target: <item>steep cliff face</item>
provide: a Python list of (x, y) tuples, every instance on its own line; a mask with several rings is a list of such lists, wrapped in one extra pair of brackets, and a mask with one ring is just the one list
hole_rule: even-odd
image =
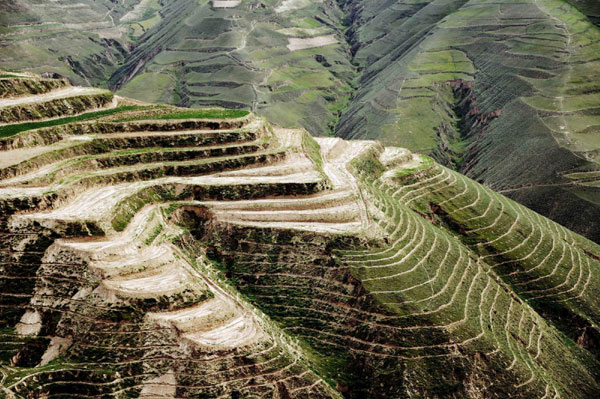
[[(377, 141), (347, 141), (337, 138), (312, 138), (306, 131), (278, 128), (255, 115), (235, 110), (189, 110), (145, 104), (118, 97), (98, 109), (94, 103), (53, 120), (33, 113), (22, 123), (12, 121), (0, 127), (0, 296), (0, 389), (5, 398), (73, 397), (208, 398), (386, 398), (393, 397), (590, 399), (600, 390), (600, 301), (600, 246), (424, 156), (399, 147), (385, 147)], [(3, 85), (19, 89), (0, 100), (0, 110), (14, 106), (39, 108), (71, 89), (62, 100), (73, 103), (80, 92), (64, 83), (46, 84), (39, 82)], [(454, 112), (473, 128), (487, 129), (499, 115), (479, 116), (470, 84), (458, 80), (444, 87), (455, 97)], [(41, 79), (32, 75), (14, 75), (0, 79)], [(24, 86), (33, 91), (22, 96)]]

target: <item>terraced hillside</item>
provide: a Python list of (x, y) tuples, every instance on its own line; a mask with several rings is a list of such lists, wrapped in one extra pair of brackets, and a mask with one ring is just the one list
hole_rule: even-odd
[(100, 91), (72, 87), (63, 81), (13, 74), (2, 79), (0, 162), (0, 394), (7, 398), (137, 397), (144, 398), (541, 398), (588, 399), (600, 393), (600, 280), (600, 246), (422, 155), (374, 141), (344, 141), (338, 138), (312, 138), (306, 131), (278, 128), (252, 114), (217, 109), (189, 110), (145, 104)]
[(0, 67), (58, 74), (76, 83), (116, 89), (118, 94), (146, 101), (190, 107), (218, 106), (250, 110), (283, 127), (304, 127), (313, 135), (334, 134), (345, 139), (374, 139), (431, 155), (438, 161), (506, 195), (596, 242), (600, 242), (600, 194), (598, 190), (598, 81), (600, 43), (600, 4), (594, 0), (399, 0), (346, 0), (337, 2), (314, 0), (183, 0), (67, 1), (12, 0), (0, 3)]

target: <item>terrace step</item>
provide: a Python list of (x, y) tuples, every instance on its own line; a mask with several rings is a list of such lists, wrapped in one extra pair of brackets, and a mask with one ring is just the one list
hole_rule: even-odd
[(280, 209), (272, 210), (267, 207), (261, 210), (213, 210), (214, 216), (220, 220), (234, 222), (295, 222), (336, 223), (341, 223), (353, 221), (360, 221), (359, 206), (355, 203), (348, 203), (328, 207), (324, 207), (312, 209), (303, 209), (299, 210), (295, 209)]
[[(9, 181), (0, 181), (0, 184), (18, 183), (27, 180), (28, 171), (33, 177), (48, 174), (51, 170), (44, 167), (54, 163), (56, 168), (78, 156), (84, 161), (87, 157), (88, 162), (93, 162), (96, 158), (105, 164), (112, 159), (117, 159), (113, 162), (126, 165), (136, 162), (169, 161), (178, 160), (195, 159), (199, 156), (233, 155), (246, 152), (256, 151), (266, 148), (266, 144), (253, 133), (238, 133), (224, 131), (222, 136), (215, 134), (188, 134), (172, 137), (172, 133), (154, 134), (150, 137), (163, 136), (159, 138), (150, 138), (143, 136), (130, 135), (126, 140), (118, 137), (105, 137), (93, 135), (73, 136), (59, 142), (46, 146), (22, 148), (2, 152), (2, 158), (0, 162), (0, 176), (7, 176)], [(167, 147), (161, 147), (160, 142), (168, 142)], [(177, 158), (178, 153), (183, 155)], [(155, 154), (153, 160), (151, 154)]]
[[(71, 137), (65, 140), (44, 146), (27, 147), (3, 151), (0, 152), (0, 168), (2, 176), (11, 175), (15, 175), (16, 170), (13, 170), (12, 173), (7, 173), (8, 169), (18, 169), (18, 166), (39, 157), (73, 147), (80, 146), (90, 141), (92, 137), (86, 136), (81, 136), (77, 137)], [(32, 166), (32, 168), (37, 168), (37, 164)]]
[[(50, 189), (58, 192), (67, 190), (71, 191), (80, 187), (84, 188), (95, 185), (111, 183), (118, 184), (137, 180), (139, 188), (147, 187), (153, 180), (162, 183), (172, 183), (178, 181), (172, 179), (214, 174), (216, 180), (221, 177), (214, 172), (225, 169), (238, 168), (254, 164), (261, 164), (284, 158), (285, 152), (264, 151), (234, 156), (211, 158), (205, 158), (203, 162), (195, 161), (169, 162), (146, 164), (138, 164), (130, 166), (104, 169), (93, 172), (85, 172), (80, 175), (71, 176), (50, 186), (32, 187), (21, 186), (5, 187), (0, 187), (0, 199), (6, 199), (20, 197), (37, 197), (41, 196)], [(214, 181), (214, 179), (207, 179), (208, 183)], [(232, 181), (223, 177), (224, 181)], [(132, 184), (131, 189), (137, 186)]]
[(169, 131), (174, 132), (192, 130), (228, 130), (246, 128), (251, 130), (260, 129), (264, 126), (264, 121), (249, 114), (248, 116), (234, 119), (219, 120), (203, 119), (152, 119), (150, 116), (141, 120), (136, 120), (116, 122), (106, 122), (106, 129), (105, 133), (132, 132), (165, 132)]
[(294, 210), (313, 209), (323, 206), (331, 206), (350, 202), (356, 198), (354, 193), (350, 190), (339, 190), (325, 191), (309, 196), (298, 196), (291, 198), (259, 199), (250, 201), (244, 200), (224, 202), (225, 201), (203, 201), (201, 204), (208, 206), (215, 211), (236, 210), (246, 210), (269, 209), (274, 210), (278, 209), (287, 210)]
[(140, 399), (170, 399), (175, 398), (177, 385), (175, 372), (171, 371), (170, 372), (155, 378), (145, 381), (139, 396)]
[[(77, 116), (54, 119), (44, 122), (13, 124), (6, 127), (19, 132), (5, 137), (0, 137), (0, 151), (3, 151), (25, 147), (33, 147), (52, 144), (75, 136), (104, 135), (123, 133), (166, 132), (205, 131), (236, 131), (240, 130), (255, 131), (262, 135), (266, 134), (263, 120), (250, 116), (231, 120), (181, 119), (148, 120), (113, 122), (98, 115), (98, 120), (92, 122), (86, 121), (77, 121), (78, 117), (86, 118), (87, 112)], [(122, 108), (117, 107), (123, 100), (118, 97), (114, 97), (111, 104), (106, 105), (107, 109), (114, 109), (115, 112)]]
[(404, 148), (396, 147), (385, 147), (384, 151), (380, 155), (379, 159), (382, 164), (388, 168), (391, 168), (403, 165), (413, 160), (415, 154)]
[(177, 162), (183, 164), (192, 161), (199, 162), (206, 161), (212, 158), (219, 159), (238, 156), (255, 154), (266, 150), (266, 145), (259, 142), (243, 143), (202, 147), (188, 147), (168, 149), (158, 148), (152, 148), (136, 150), (122, 150), (95, 155), (87, 155), (47, 165), (33, 172), (4, 180), (0, 180), (0, 186), (4, 186), (52, 184), (68, 176), (89, 171), (107, 170), (113, 168), (141, 165), (150, 165), (160, 163), (167, 166)]
[(187, 333), (183, 335), (183, 338), (196, 344), (212, 350), (238, 348), (242, 348), (245, 346), (251, 345), (265, 337), (257, 324), (250, 316), (239, 315), (235, 318), (220, 326), (212, 330)]
[(217, 297), (191, 307), (186, 308), (171, 312), (148, 313), (148, 318), (161, 325), (171, 325), (177, 329), (182, 336), (183, 340), (205, 349), (218, 350), (240, 348), (253, 344), (266, 337), (252, 314), (247, 314), (236, 306), (224, 296)]
[(326, 222), (312, 221), (312, 220), (300, 222), (290, 221), (278, 222), (256, 221), (247, 221), (231, 219), (225, 219), (226, 222), (240, 226), (255, 228), (260, 228), (282, 230), (295, 230), (304, 231), (327, 234), (343, 234), (355, 232), (362, 230), (363, 225), (360, 221), (354, 222), (342, 222), (344, 221)]
[(114, 253), (92, 263), (92, 268), (101, 270), (103, 277), (107, 278), (115, 276), (125, 276), (143, 272), (147, 270), (155, 270), (163, 268), (175, 263), (175, 259), (173, 253), (168, 247), (162, 245), (160, 246), (152, 246), (140, 248), (138, 247), (132, 248), (129, 246), (118, 253)]
[(4, 77), (0, 78), (0, 98), (10, 98), (33, 95), (37, 95), (45, 93), (64, 87), (68, 85), (68, 81), (63, 79), (41, 79), (30, 76), (22, 76), (14, 75), (14, 77)]
[(160, 267), (124, 276), (120, 276), (103, 280), (97, 291), (105, 298), (111, 302), (117, 299), (153, 299), (159, 302), (163, 301), (173, 307), (180, 303), (196, 302), (205, 298), (207, 288), (201, 279), (192, 275), (180, 262), (176, 261)]
[(95, 94), (103, 92), (103, 90), (86, 87), (66, 87), (62, 88), (59, 88), (43, 94), (36, 94), (28, 96), (24, 96), (8, 98), (0, 98), (0, 108), (4, 108), (9, 107), (27, 104), (46, 102), (54, 100)]
[(179, 147), (191, 147), (253, 141), (259, 139), (261, 133), (251, 130), (242, 131), (224, 130), (188, 130), (190, 131), (168, 132), (147, 132), (115, 133), (96, 136), (95, 139), (113, 149), (125, 149), (155, 147), (162, 147), (166, 148)]
[(75, 115), (83, 112), (106, 107), (107, 106), (117, 106), (113, 99), (113, 94), (107, 91), (93, 88), (75, 87), (65, 87), (44, 94), (12, 98), (6, 98), (0, 99), (0, 120), (7, 124), (21, 123), (27, 121), (31, 121)]

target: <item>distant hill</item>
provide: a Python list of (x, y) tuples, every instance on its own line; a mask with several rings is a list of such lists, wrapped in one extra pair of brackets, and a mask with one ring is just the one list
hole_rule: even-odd
[[(595, 240), (600, 241), (598, 193), (594, 176), (597, 169), (600, 97), (598, 85), (600, 69), (600, 30), (574, 8), (559, 0), (534, 0), (521, 2), (503, 1), (359, 2), (345, 1), (344, 7), (352, 22), (349, 30), (355, 61), (364, 66), (359, 87), (349, 109), (342, 116), (336, 133), (346, 138), (377, 138), (388, 144), (394, 143), (431, 154), (439, 161)], [(582, 9), (592, 12), (597, 2), (574, 2)]]

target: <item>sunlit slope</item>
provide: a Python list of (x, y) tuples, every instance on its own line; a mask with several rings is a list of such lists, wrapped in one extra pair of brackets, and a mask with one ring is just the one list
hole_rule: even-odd
[[(178, 207), (195, 206), (198, 200), (227, 200), (286, 194), (309, 194), (324, 188), (324, 178), (309, 157), (303, 156), (303, 132), (283, 133), (279, 140), (263, 121), (245, 112), (212, 109), (196, 111), (147, 105), (116, 97), (106, 107), (84, 106), (49, 120), (43, 116), (0, 126), (1, 138), (0, 228), (2, 233), (0, 276), (0, 389), (3, 397), (142, 397), (181, 398), (254, 397), (269, 398), (290, 397), (341, 398), (339, 394), (310, 369), (299, 346), (226, 284), (202, 254), (202, 245), (193, 241), (179, 225)], [(11, 76), (5, 87), (20, 87), (19, 91), (4, 91), (7, 101), (19, 101), (21, 107), (53, 109), (46, 99), (71, 86), (58, 87), (31, 76)], [(242, 181), (227, 173), (245, 166), (259, 170)], [(61, 104), (77, 104), (75, 96), (60, 97)], [(281, 172), (260, 172), (267, 163)], [(31, 80), (27, 85), (17, 83), (25, 79)], [(23, 94), (25, 86), (35, 89)], [(1, 112), (10, 107), (0, 103)]]
[(426, 157), (398, 147), (385, 147), (376, 141), (345, 141), (339, 138), (313, 138), (304, 130), (280, 128), (247, 111), (220, 109), (187, 109), (138, 102), (101, 90), (77, 87), (33, 75), (2, 72), (0, 110), (0, 294), (0, 393), (9, 398), (67, 397), (198, 398), (456, 398), (589, 399), (600, 390), (599, 330), (600, 246)]

